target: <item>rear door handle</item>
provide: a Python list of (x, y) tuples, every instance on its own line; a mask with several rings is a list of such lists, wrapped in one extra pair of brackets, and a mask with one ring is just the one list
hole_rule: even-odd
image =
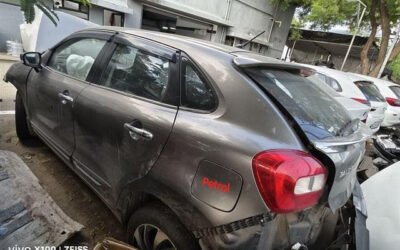
[(152, 140), (153, 138), (153, 134), (150, 132), (142, 128), (139, 128), (129, 123), (125, 123), (124, 126), (124, 128), (128, 130), (130, 135), (132, 139), (137, 140), (138, 140), (141, 138), (145, 139), (146, 140)]
[(67, 104), (67, 102), (70, 102), (71, 103), (75, 100), (70, 96), (69, 95), (68, 91), (64, 91), (64, 92), (58, 94), (58, 96), (60, 99), (62, 104)]

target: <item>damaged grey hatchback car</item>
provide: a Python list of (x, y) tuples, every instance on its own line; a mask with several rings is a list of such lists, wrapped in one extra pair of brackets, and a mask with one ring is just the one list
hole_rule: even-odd
[(339, 217), (337, 213), (349, 200), (357, 183), (356, 170), (365, 150), (365, 136), (362, 125), (356, 120), (352, 122), (342, 106), (303, 76), (303, 68), (236, 48), (185, 37), (141, 30), (102, 27), (83, 30), (71, 35), (44, 53), (28, 52), (22, 55), (22, 62), (11, 66), (4, 79), (17, 87), (16, 106), (16, 128), (19, 139), (23, 142), (36, 135), (42, 140), (99, 195), (120, 221), (126, 225), (128, 242), (141, 249), (278, 249), (304, 246), (320, 248), (329, 235), (335, 238), (334, 226)]

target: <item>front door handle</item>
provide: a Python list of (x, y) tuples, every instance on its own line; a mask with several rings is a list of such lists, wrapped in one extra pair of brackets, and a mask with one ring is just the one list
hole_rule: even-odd
[(74, 100), (70, 95), (69, 97), (69, 93), (65, 91), (63, 92), (58, 94), (58, 96), (60, 99), (62, 104), (67, 104), (67, 102), (68, 102), (72, 103)]
[(153, 138), (153, 134), (150, 132), (142, 128), (139, 128), (129, 123), (125, 123), (124, 126), (124, 128), (128, 130), (130, 135), (132, 139), (137, 140), (138, 140), (141, 138), (145, 139), (146, 140), (152, 140)]

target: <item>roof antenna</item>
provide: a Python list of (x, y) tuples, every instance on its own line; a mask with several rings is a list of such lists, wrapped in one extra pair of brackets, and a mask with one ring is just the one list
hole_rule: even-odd
[(261, 35), (266, 32), (265, 30), (261, 32), (249, 40), (242, 44), (239, 44), (234, 47), (240, 48), (243, 48), (248, 44)]

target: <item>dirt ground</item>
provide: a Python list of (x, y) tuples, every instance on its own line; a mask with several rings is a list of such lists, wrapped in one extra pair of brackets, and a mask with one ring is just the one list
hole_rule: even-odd
[(73, 219), (82, 224), (85, 228), (79, 233), (66, 242), (65, 245), (75, 245), (88, 246), (91, 250), (97, 242), (107, 237), (112, 237), (121, 240), (125, 239), (124, 229), (104, 203), (84, 184), (77, 175), (73, 172), (46, 146), (39, 140), (29, 147), (24, 146), (19, 142), (15, 132), (14, 115), (0, 115), (0, 149), (11, 151), (17, 153), (37, 177), (40, 183), (65, 213)]

